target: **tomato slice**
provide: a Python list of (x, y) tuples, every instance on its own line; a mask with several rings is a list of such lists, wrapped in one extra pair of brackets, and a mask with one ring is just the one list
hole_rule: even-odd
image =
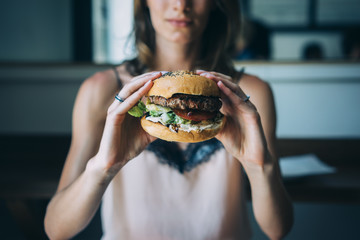
[(196, 121), (201, 121), (210, 119), (215, 117), (216, 116), (216, 112), (210, 112), (198, 110), (187, 110), (173, 109), (174, 113), (184, 119)]

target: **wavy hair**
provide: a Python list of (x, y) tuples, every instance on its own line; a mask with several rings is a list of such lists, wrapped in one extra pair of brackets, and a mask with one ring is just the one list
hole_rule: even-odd
[[(197, 67), (207, 70), (216, 71), (233, 76), (236, 72), (231, 57), (234, 54), (236, 38), (240, 30), (240, 8), (238, 0), (213, 0), (215, 3), (215, 8), (210, 12), (208, 23), (203, 34), (200, 55), (195, 63)], [(152, 66), (155, 49), (155, 31), (152, 25), (150, 17), (150, 13), (145, 0), (134, 0), (134, 26), (133, 33), (135, 37), (135, 44), (138, 55), (138, 57), (127, 62), (127, 68), (130, 73), (134, 75), (141, 74), (148, 68)]]

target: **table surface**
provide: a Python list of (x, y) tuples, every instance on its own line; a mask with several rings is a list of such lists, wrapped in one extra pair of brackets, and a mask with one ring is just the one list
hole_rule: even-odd
[[(2, 135), (0, 138), (0, 145), (2, 150), (0, 174), (0, 198), (5, 199), (49, 199), (55, 193), (65, 158), (69, 148), (70, 142), (70, 136), (18, 136)], [(285, 186), (294, 201), (346, 202), (347, 203), (360, 203), (360, 139), (279, 139), (279, 156), (285, 156), (309, 153), (315, 153), (320, 159), (328, 164), (337, 168), (335, 173), (329, 174), (310, 176), (288, 179), (284, 179)]]

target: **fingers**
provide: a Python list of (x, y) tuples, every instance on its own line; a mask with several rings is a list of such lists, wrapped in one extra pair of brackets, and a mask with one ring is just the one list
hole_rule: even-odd
[[(130, 81), (132, 82), (136, 81), (145, 77), (151, 77), (155, 75), (155, 76), (159, 75), (158, 77), (168, 72), (166, 71), (151, 71), (153, 72), (149, 72), (135, 77)], [(157, 78), (156, 76), (155, 78)]]
[[(248, 98), (248, 97), (242, 90), (239, 86), (239, 85), (233, 82), (231, 77), (217, 72), (209, 72), (202, 70), (197, 70), (196, 73), (202, 76), (206, 77), (215, 81), (219, 87), (220, 89), (220, 86), (226, 86), (227, 89), (233, 93), (229, 94), (226, 95), (229, 97), (231, 96), (235, 98), (229, 98), (229, 100), (232, 99), (231, 103), (232, 102), (238, 102), (239, 100), (238, 98), (243, 101), (246, 100), (247, 102)], [(225, 88), (221, 89), (224, 90), (224, 89)]]
[(153, 84), (153, 80), (161, 76), (162, 72), (152, 72), (150, 73), (144, 74), (134, 78), (127, 84), (122, 88), (118, 94), (119, 97), (125, 101), (121, 102), (116, 99), (114, 101), (108, 109), (108, 113), (123, 114), (127, 113), (134, 105), (136, 105), (139, 100), (149, 91)]
[(217, 84), (221, 91), (222, 91), (223, 95), (223, 98), (224, 96), (227, 102), (237, 105), (241, 104), (242, 102), (238, 95), (233, 92), (235, 91), (233, 91), (228, 87), (221, 81), (220, 80)]
[(220, 110), (221, 113), (227, 116), (228, 116), (234, 113), (233, 108), (232, 110), (233, 106), (233, 103), (232, 105), (231, 101), (227, 95), (225, 95), (221, 90), (220, 92), (220, 97), (222, 102), (222, 106)]
[(244, 93), (245, 97), (246, 98), (242, 98), (228, 87), (221, 81), (220, 80), (217, 84), (222, 93), (222, 99), (224, 103), (224, 111), (230, 113), (231, 113), (231, 111), (232, 107), (236, 107), (238, 109), (245, 111), (252, 112), (256, 112), (256, 109), (254, 105), (249, 101), (247, 96)]
[(120, 104), (117, 108), (116, 113), (127, 113), (133, 106), (137, 104), (140, 99), (149, 91), (153, 84), (153, 82), (152, 80), (148, 80), (145, 84), (136, 91), (133, 93), (121, 103)]
[(144, 74), (134, 78), (127, 84), (122, 88), (118, 95), (123, 99), (125, 99), (127, 98), (140, 88), (147, 82), (150, 80), (153, 80), (161, 76), (162, 73), (160, 72), (153, 72), (145, 74)]
[(219, 81), (216, 79), (221, 78), (232, 83), (232, 79), (231, 77), (224, 74), (212, 71), (208, 72), (208, 71), (201, 70), (197, 70), (196, 73), (202, 76), (208, 76), (214, 78), (214, 80)]
[(246, 95), (238, 85), (239, 84), (237, 84), (233, 82), (231, 77), (220, 73), (214, 72), (208, 72), (203, 70), (199, 70), (195, 72), (202, 76), (206, 77), (213, 80), (217, 83), (221, 80), (224, 84), (225, 85), (242, 98), (245, 98), (246, 96)]

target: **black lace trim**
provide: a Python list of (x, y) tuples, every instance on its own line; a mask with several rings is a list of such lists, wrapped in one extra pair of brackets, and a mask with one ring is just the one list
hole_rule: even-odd
[(153, 142), (148, 146), (146, 150), (154, 152), (157, 157), (159, 158), (159, 162), (163, 164), (167, 164), (172, 167), (178, 170), (180, 173), (189, 172), (197, 166), (202, 163), (207, 162), (212, 154), (223, 147), (222, 143), (214, 138), (203, 142), (196, 143), (192, 143), (188, 145), (186, 150), (184, 151), (181, 150), (176, 143), (164, 141), (159, 139)]

